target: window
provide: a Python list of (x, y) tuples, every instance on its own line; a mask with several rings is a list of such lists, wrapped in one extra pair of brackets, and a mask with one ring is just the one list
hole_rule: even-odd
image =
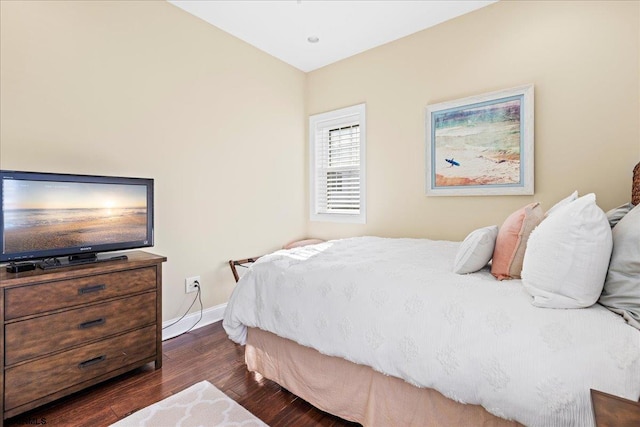
[(309, 124), (310, 152), (310, 204), (311, 220), (360, 223), (366, 223), (365, 206), (365, 143), (366, 139), (365, 116), (365, 103), (355, 106), (311, 116)]

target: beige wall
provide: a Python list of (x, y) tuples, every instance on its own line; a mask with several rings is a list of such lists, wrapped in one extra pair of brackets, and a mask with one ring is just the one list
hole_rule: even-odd
[[(261, 254), (288, 240), (307, 235), (331, 238), (362, 234), (461, 239), (474, 227), (500, 223), (509, 212), (534, 199), (547, 207), (574, 190), (596, 193), (604, 210), (629, 200), (632, 167), (640, 160), (640, 9), (637, 2), (501, 2), (306, 75), (165, 2), (0, 2), (0, 168), (149, 177), (156, 179), (156, 244), (152, 251), (169, 257), (164, 269), (164, 319), (174, 319), (188, 307), (192, 295), (184, 295), (184, 277), (202, 276), (205, 309), (226, 301), (234, 283), (225, 260)], [(426, 105), (528, 83), (536, 84), (535, 196), (497, 197), (426, 197), (424, 193), (424, 114)], [(367, 102), (368, 221), (366, 225), (312, 223), (308, 221), (306, 135), (307, 115)]]
[[(326, 238), (363, 234), (461, 239), (475, 227), (500, 223), (510, 212), (531, 201), (540, 201), (546, 209), (574, 190), (584, 193), (595, 191), (599, 205), (605, 210), (630, 200), (631, 169), (640, 159), (638, 2), (555, 2), (503, 1), (308, 74), (308, 114), (314, 114), (363, 102), (367, 104), (367, 225), (309, 222), (309, 234)], [(426, 105), (530, 83), (535, 84), (535, 196), (471, 197), (425, 197), (425, 149), (424, 118)]]
[(184, 295), (184, 278), (197, 275), (202, 277), (204, 307), (211, 307), (226, 301), (234, 284), (226, 260), (257, 255), (304, 234), (304, 145), (305, 133), (304, 96), (305, 74), (165, 2), (87, 2), (0, 2), (0, 7), (0, 76), (0, 167), (7, 169), (149, 177), (155, 179), (156, 243), (152, 251), (169, 257), (164, 267), (164, 319), (174, 319), (185, 311), (195, 294)]

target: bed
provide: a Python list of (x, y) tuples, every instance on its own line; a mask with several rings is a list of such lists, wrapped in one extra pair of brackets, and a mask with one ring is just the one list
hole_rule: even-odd
[[(609, 283), (613, 263), (621, 263), (626, 274), (640, 263), (639, 251), (640, 209), (630, 204), (606, 215), (607, 224), (611, 246), (599, 242), (575, 241), (559, 232), (580, 257), (569, 280), (563, 277), (560, 291), (547, 288), (546, 270), (565, 269), (567, 264), (552, 266), (562, 255), (562, 247), (550, 247), (545, 234), (558, 234), (559, 218), (576, 218), (566, 213), (582, 203), (581, 212), (601, 228), (587, 228), (586, 235), (607, 235), (594, 197), (572, 195), (541, 216), (529, 236), (520, 276), (496, 279), (498, 236), (493, 243), (490, 263), (481, 259), (482, 267), (466, 275), (452, 271), (469, 241), (457, 242), (370, 236), (342, 239), (279, 251), (259, 258), (239, 281), (225, 312), (223, 324), (231, 340), (246, 345), (245, 356), (248, 369), (260, 373), (325, 411), (368, 426), (409, 425), (466, 425), (595, 426), (590, 397), (591, 388), (636, 401), (640, 395), (640, 332), (636, 308), (625, 306), (630, 299)], [(593, 302), (595, 290), (585, 291), (585, 282), (595, 282), (602, 281)], [(507, 228), (506, 221), (499, 227), (489, 227), (492, 233)], [(606, 262), (588, 258), (597, 252)]]

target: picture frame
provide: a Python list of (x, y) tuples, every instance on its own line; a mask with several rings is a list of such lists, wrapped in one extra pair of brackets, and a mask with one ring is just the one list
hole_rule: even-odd
[(426, 195), (433, 196), (533, 195), (534, 191), (534, 84), (512, 88), (426, 106)]

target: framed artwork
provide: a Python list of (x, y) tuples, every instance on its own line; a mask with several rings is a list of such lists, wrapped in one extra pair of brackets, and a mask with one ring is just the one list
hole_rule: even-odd
[(433, 196), (504, 195), (532, 195), (534, 190), (534, 89), (533, 84), (514, 88), (426, 106), (426, 195)]

